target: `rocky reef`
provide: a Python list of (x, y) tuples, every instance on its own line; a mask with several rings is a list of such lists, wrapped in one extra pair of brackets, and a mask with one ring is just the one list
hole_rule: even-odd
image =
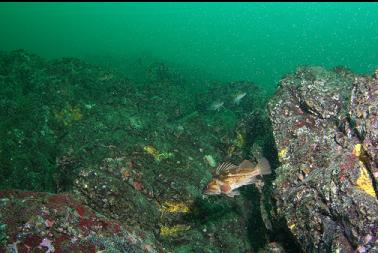
[(277, 177), (274, 182), (274, 193), (277, 203), (277, 212), (286, 218), (287, 225), (305, 252), (378, 252), (378, 203), (377, 199), (378, 135), (378, 80), (374, 77), (360, 76), (342, 68), (329, 70), (319, 67), (301, 67), (294, 73), (283, 78), (276, 93), (269, 103), (269, 112), (280, 163), (276, 171)]
[[(265, 106), (267, 97), (259, 87), (248, 81), (227, 82), (211, 81), (198, 84), (188, 81), (178, 72), (162, 63), (155, 63), (140, 72), (144, 75), (143, 82), (138, 83), (111, 69), (88, 64), (78, 59), (69, 58), (46, 60), (22, 50), (0, 53), (0, 186), (1, 190), (0, 252), (149, 252), (250, 252), (279, 247), (274, 241), (280, 241), (288, 252), (295, 252), (288, 231), (273, 231), (263, 225), (271, 216), (270, 183), (265, 184), (262, 195), (255, 187), (245, 187), (238, 198), (204, 197), (202, 192), (217, 164), (224, 161), (238, 163), (245, 159), (253, 159), (256, 148), (272, 161), (275, 156), (273, 139)], [(25, 192), (4, 189), (19, 189)]]
[[(22, 50), (0, 53), (0, 252), (175, 252), (244, 252), (377, 252), (377, 102), (378, 82), (376, 78), (356, 75), (342, 68), (329, 71), (319, 67), (304, 67), (283, 78), (275, 95), (271, 99), (256, 85), (248, 81), (224, 82), (213, 80), (196, 82), (194, 77), (187, 79), (181, 73), (161, 62), (157, 62), (137, 71), (143, 78), (130, 80), (121, 72), (99, 65), (92, 65), (73, 58), (46, 60)], [(233, 198), (221, 196), (204, 196), (203, 191), (218, 164), (225, 161), (237, 164), (246, 159), (256, 162), (257, 155), (263, 155), (270, 161), (273, 172), (259, 187), (251, 186), (240, 188), (241, 195)]]

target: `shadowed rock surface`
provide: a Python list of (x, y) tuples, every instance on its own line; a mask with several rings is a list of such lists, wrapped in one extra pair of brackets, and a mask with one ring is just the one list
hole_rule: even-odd
[(269, 110), (275, 140), (281, 165), (276, 171), (277, 177), (274, 181), (278, 212), (286, 218), (288, 226), (305, 252), (377, 252), (378, 215), (377, 188), (377, 144), (378, 118), (377, 114), (378, 96), (378, 80), (373, 77), (359, 76), (341, 68), (329, 71), (319, 67), (303, 67), (282, 79), (278, 90), (269, 103)]

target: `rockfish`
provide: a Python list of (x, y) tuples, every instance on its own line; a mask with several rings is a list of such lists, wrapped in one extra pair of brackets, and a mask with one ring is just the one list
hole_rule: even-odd
[(221, 107), (222, 108), (224, 104), (224, 102), (220, 101), (216, 101), (212, 103), (209, 109), (211, 110), (220, 111)]
[(233, 100), (236, 105), (239, 105), (240, 101), (248, 94), (245, 92), (241, 93), (237, 93), (234, 98), (234, 100)]
[(244, 160), (239, 166), (229, 163), (223, 163), (218, 166), (216, 170), (216, 173), (212, 180), (208, 183), (207, 187), (204, 191), (204, 194), (209, 195), (217, 195), (224, 194), (229, 197), (233, 197), (240, 194), (238, 190), (235, 189), (245, 185), (256, 184), (259, 180), (255, 177), (271, 174), (271, 169), (270, 165), (268, 161), (265, 157), (262, 157), (257, 160), (257, 165), (255, 166), (248, 160)]

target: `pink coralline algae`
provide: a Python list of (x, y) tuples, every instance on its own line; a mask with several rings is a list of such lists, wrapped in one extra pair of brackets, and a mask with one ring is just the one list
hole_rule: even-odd
[(48, 229), (49, 228), (53, 226), (54, 223), (55, 222), (48, 219), (45, 221), (45, 224)]
[(44, 238), (40, 244), (39, 246), (43, 247), (47, 247), (47, 251), (44, 253), (50, 253), (55, 252), (54, 246), (52, 245), (52, 241), (46, 238)]
[[(134, 234), (136, 230), (125, 226), (116, 221), (100, 216), (93, 210), (89, 207), (83, 204), (69, 194), (60, 194), (36, 193), (32, 195), (16, 190), (0, 191), (0, 199), (6, 199), (6, 204), (0, 206), (0, 212), (2, 215), (3, 221), (9, 229), (9, 238), (5, 245), (0, 245), (0, 252), (7, 252), (6, 249), (11, 247), (14, 252), (24, 253), (31, 252), (60, 253), (72, 252), (93, 253), (104, 250), (112, 244), (101, 244), (98, 240), (103, 240), (111, 242), (117, 240), (117, 245), (121, 248), (126, 248), (143, 250), (144, 244), (143, 238), (139, 238), (133, 243), (128, 240), (131, 234)], [(89, 238), (94, 235), (99, 239), (94, 241)], [(151, 245), (152, 249), (156, 245)]]

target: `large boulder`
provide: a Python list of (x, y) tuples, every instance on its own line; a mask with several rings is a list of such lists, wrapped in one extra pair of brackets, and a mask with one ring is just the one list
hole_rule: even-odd
[(377, 115), (378, 95), (378, 80), (373, 77), (355, 75), (347, 70), (340, 68), (329, 71), (319, 67), (301, 67), (293, 74), (287, 76), (280, 81), (279, 89), (269, 103), (268, 107), (279, 158), (281, 165), (276, 171), (278, 177), (274, 180), (278, 212), (286, 218), (287, 225), (297, 239), (305, 252), (378, 252), (377, 236), (378, 230), (377, 172), (378, 119)]

